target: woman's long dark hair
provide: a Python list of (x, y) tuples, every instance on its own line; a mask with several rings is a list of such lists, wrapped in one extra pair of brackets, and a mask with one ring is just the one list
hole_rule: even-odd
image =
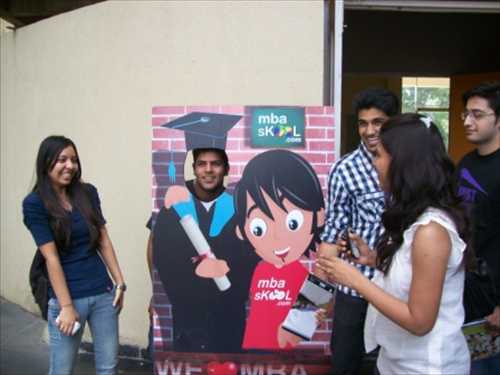
[(70, 183), (66, 188), (66, 192), (72, 207), (78, 209), (86, 221), (90, 233), (91, 245), (92, 248), (97, 248), (100, 240), (100, 231), (99, 229), (102, 224), (90, 197), (89, 187), (81, 181), (81, 166), (76, 146), (71, 140), (63, 136), (49, 136), (41, 142), (39, 149), (36, 164), (36, 181), (33, 191), (39, 195), (50, 216), (49, 222), (54, 235), (55, 240), (58, 251), (64, 253), (70, 244), (71, 238), (71, 218), (63, 206), (55, 191), (51, 180), (49, 174), (55, 165), (60, 154), (66, 147), (73, 147), (77, 158), (78, 169)]
[[(381, 144), (391, 157), (387, 178), (390, 193), (386, 203), (386, 208), (382, 216), (382, 221), (385, 231), (377, 248), (377, 266), (382, 272), (387, 273), (390, 267), (394, 255), (403, 242), (403, 234), (427, 208), (432, 207), (445, 211), (455, 223), (458, 233), (464, 242), (468, 244), (470, 236), (468, 220), (460, 199), (457, 195), (455, 180), (455, 166), (448, 156), (437, 126), (427, 118), (417, 114), (408, 113), (393, 117), (383, 125), (380, 134)], [(471, 256), (467, 248), (466, 256)]]

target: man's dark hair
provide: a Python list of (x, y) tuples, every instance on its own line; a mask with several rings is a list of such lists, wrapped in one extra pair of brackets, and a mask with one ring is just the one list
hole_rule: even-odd
[(475, 97), (479, 97), (484, 99), (488, 101), (489, 106), (494, 112), (496, 117), (500, 117), (500, 82), (497, 81), (493, 82), (485, 82), (465, 92), (462, 97), (464, 105), (465, 106), (470, 98)]
[(378, 109), (390, 117), (399, 113), (400, 107), (400, 103), (398, 97), (392, 92), (388, 90), (380, 88), (370, 88), (360, 92), (354, 97), (353, 104), (353, 109), (357, 115), (361, 110), (367, 110), (373, 108)]
[(225, 151), (226, 150), (215, 148), (195, 148), (197, 149), (193, 149), (193, 161), (195, 164), (198, 158), (199, 158), (201, 154), (205, 153), (210, 152), (216, 153), (223, 161), (225, 167), (228, 172), (229, 168), (229, 164), (228, 157)]

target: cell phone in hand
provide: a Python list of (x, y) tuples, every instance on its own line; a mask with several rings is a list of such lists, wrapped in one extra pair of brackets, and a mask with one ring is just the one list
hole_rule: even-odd
[[(78, 331), (80, 329), (81, 325), (78, 321), (75, 321), (73, 327), (73, 329), (71, 333), (71, 336), (75, 335)], [(56, 319), (55, 318), (55, 323), (58, 324), (59, 324), (60, 318), (58, 315)]]
[(360, 253), (359, 249), (355, 243), (349, 238), (349, 232), (353, 232), (352, 231), (349, 227), (342, 232), (341, 237), (342, 240), (346, 241), (346, 250), (350, 251), (354, 258), (356, 258), (356, 259), (360, 257)]

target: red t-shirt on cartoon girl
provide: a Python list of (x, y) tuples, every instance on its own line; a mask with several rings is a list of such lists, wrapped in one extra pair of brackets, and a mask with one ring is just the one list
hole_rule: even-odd
[(308, 274), (307, 270), (298, 260), (279, 268), (262, 260), (258, 265), (253, 274), (250, 290), (250, 312), (247, 320), (243, 344), (243, 349), (265, 349), (276, 350), (293, 348), (300, 338), (280, 328), (297, 297), (301, 287)]

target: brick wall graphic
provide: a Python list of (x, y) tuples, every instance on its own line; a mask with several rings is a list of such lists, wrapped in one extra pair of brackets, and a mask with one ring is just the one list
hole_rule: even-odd
[[(242, 116), (240, 120), (227, 132), (226, 151), (229, 157), (230, 169), (227, 183), (230, 193), (239, 180), (247, 162), (257, 155), (273, 148), (252, 148), (252, 125), (251, 112), (257, 107), (235, 106), (155, 106), (152, 110), (152, 215), (154, 219), (163, 205), (166, 190), (173, 185), (183, 185), (185, 181), (184, 175), (186, 154), (186, 143), (185, 132), (178, 129), (171, 129), (160, 126), (193, 112), (219, 113)], [(305, 138), (303, 146), (289, 150), (300, 155), (308, 161), (318, 176), (324, 196), (326, 197), (328, 173), (335, 159), (334, 154), (336, 138), (333, 117), (333, 107), (301, 107), (304, 111), (304, 132)], [(165, 352), (171, 350), (173, 341), (172, 310), (168, 297), (163, 289), (158, 273), (155, 269), (153, 275), (154, 337), (154, 352)], [(304, 341), (296, 348), (305, 352), (312, 351), (319, 352), (323, 355), (329, 354), (329, 342), (331, 331), (331, 320), (327, 319), (316, 332), (311, 341)], [(311, 269), (315, 254), (311, 252), (310, 259), (302, 261), (304, 265)], [(290, 107), (272, 106), (278, 108), (301, 108), (299, 107)], [(192, 168), (187, 166), (187, 170)]]

